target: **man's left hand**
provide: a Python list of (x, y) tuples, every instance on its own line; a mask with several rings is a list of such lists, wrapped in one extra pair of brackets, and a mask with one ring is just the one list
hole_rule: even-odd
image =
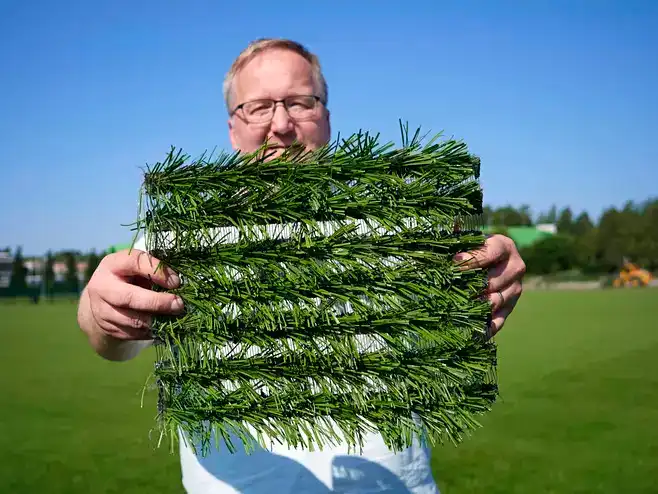
[(526, 267), (514, 243), (510, 238), (497, 234), (489, 237), (482, 248), (470, 252), (458, 254), (455, 259), (460, 262), (464, 262), (463, 266), (467, 269), (474, 268), (488, 269), (488, 284), (485, 294), (492, 304), (492, 319), (491, 336), (495, 335), (503, 326), (522, 294), (522, 281), (526, 271)]

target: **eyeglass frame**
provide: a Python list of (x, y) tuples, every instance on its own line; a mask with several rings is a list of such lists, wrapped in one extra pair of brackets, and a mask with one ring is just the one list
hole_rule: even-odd
[[(238, 105), (230, 112), (230, 116), (236, 115), (239, 110), (243, 110), (242, 114), (242, 118), (249, 123), (254, 123), (257, 125), (268, 124), (273, 118), (278, 104), (281, 103), (291, 119), (293, 120), (300, 121), (301, 120), (297, 119), (291, 115), (285, 103), (285, 102), (291, 98), (313, 98), (315, 101), (315, 105), (314, 110), (317, 109), (317, 104), (319, 103), (324, 106), (326, 102), (320, 97), (313, 94), (301, 94), (299, 95), (292, 95), (282, 99), (260, 98), (252, 100), (246, 101)], [(269, 102), (273, 103), (272, 117), (262, 122), (251, 122), (244, 114), (244, 105), (256, 102)], [(301, 121), (308, 121), (306, 119)]]

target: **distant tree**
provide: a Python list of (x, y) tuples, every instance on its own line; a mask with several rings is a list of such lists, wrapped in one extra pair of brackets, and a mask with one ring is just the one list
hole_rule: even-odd
[(580, 269), (583, 273), (592, 274), (602, 273), (606, 271), (602, 267), (602, 251), (599, 245), (598, 238), (599, 234), (597, 229), (594, 225), (592, 228), (582, 234), (575, 237), (575, 241), (578, 254), (576, 263), (574, 268)]
[(27, 288), (27, 277), (28, 271), (25, 265), (21, 247), (19, 246), (16, 250), (13, 261), (11, 278), (10, 283), (10, 290), (16, 294), (21, 294), (26, 292)]
[(493, 214), (493, 222), (495, 226), (502, 227), (512, 226), (518, 223), (520, 219), (517, 211), (513, 207), (509, 206), (505, 206), (496, 209)]
[(508, 227), (504, 226), (495, 226), (495, 225), (491, 227), (490, 232), (492, 234), (497, 234), (502, 235), (508, 237), (510, 236), (509, 233)]
[(101, 258), (96, 254), (94, 250), (92, 250), (87, 259), (87, 266), (85, 272), (85, 283), (87, 283), (90, 279), (94, 273), (100, 262)]
[(651, 262), (652, 254), (646, 255), (643, 248), (646, 243), (646, 238), (652, 234), (645, 230), (645, 218), (641, 211), (636, 210), (633, 206), (627, 204), (623, 209), (619, 210), (613, 207), (606, 209), (603, 213), (598, 225), (597, 248), (600, 253), (600, 259), (601, 269), (607, 272), (618, 270), (624, 259), (628, 258), (639, 264), (647, 264)]
[(52, 297), (53, 293), (55, 280), (54, 267), (54, 258), (52, 252), (48, 250), (46, 257), (44, 265), (43, 281), (45, 290), (44, 289), (46, 297)]
[(624, 255), (630, 258), (636, 263), (646, 267), (654, 266), (657, 260), (656, 255), (656, 251), (652, 248), (653, 242), (656, 236), (656, 225), (651, 225), (652, 213), (656, 213), (649, 207), (650, 203), (639, 204), (628, 201), (620, 213), (621, 228), (620, 233), (624, 236), (625, 242), (624, 248), (626, 253)]
[(532, 220), (529, 206), (522, 206), (521, 208), (517, 209), (510, 205), (507, 205), (496, 209), (492, 212), (491, 225), (499, 227), (528, 226), (532, 224)]
[(573, 215), (570, 207), (565, 207), (561, 212), (556, 222), (557, 232), (564, 234), (571, 234), (573, 230)]
[(78, 250), (74, 250), (68, 249), (70, 250), (63, 250), (55, 252), (54, 255), (55, 259), (57, 260), (66, 262), (66, 260), (69, 256), (73, 256), (73, 258), (77, 259), (83, 256), (82, 252)]
[(556, 224), (557, 220), (557, 207), (554, 205), (552, 205), (548, 212), (540, 213), (537, 219), (537, 224)]
[(523, 204), (518, 210), (520, 217), (520, 222), (518, 226), (533, 226), (533, 221), (532, 217), (533, 217), (532, 211), (529, 205)]
[(484, 206), (483, 209), (483, 221), (484, 225), (489, 226), (492, 224), (493, 217), (493, 213), (494, 211), (491, 206)]
[[(565, 207), (559, 210), (554, 206), (537, 216), (536, 222), (556, 224), (558, 234), (543, 240), (523, 250), (522, 254), (528, 268), (528, 273), (545, 274), (563, 270), (577, 270), (589, 274), (601, 274), (618, 272), (625, 257), (651, 271), (658, 272), (658, 197), (641, 202), (628, 201), (620, 208), (610, 207), (604, 211), (598, 221), (594, 221), (585, 210), (575, 216), (571, 207)], [(525, 224), (524, 215), (529, 215), (529, 208), (522, 206), (516, 209), (510, 206), (506, 206), (496, 209), (490, 209), (490, 229), (503, 233), (508, 227)]]
[(592, 223), (587, 212), (582, 212), (575, 220), (571, 228), (571, 233), (577, 236), (583, 236), (588, 234), (594, 227), (593, 223)]
[(578, 255), (577, 246), (574, 238), (568, 235), (560, 234), (552, 236), (546, 237), (534, 244), (523, 249), (521, 254), (526, 264), (528, 273), (541, 275), (546, 274), (569, 270), (573, 268), (578, 262)]
[(642, 229), (644, 233), (641, 243), (641, 252), (646, 264), (645, 267), (654, 271), (658, 271), (658, 199), (653, 199), (645, 202), (642, 208)]
[(76, 258), (72, 252), (65, 252), (64, 256), (66, 268), (65, 282), (67, 289), (72, 292), (79, 292), (79, 280), (77, 271), (77, 267)]

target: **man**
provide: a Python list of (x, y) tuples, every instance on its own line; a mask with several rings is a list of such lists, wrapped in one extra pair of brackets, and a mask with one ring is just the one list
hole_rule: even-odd
[[(369, 438), (362, 455), (349, 455), (346, 446), (313, 453), (276, 446), (270, 451), (260, 450), (248, 457), (243, 453), (215, 452), (207, 458), (197, 458), (183, 443), (180, 448), (183, 482), (187, 492), (195, 494), (265, 493), (288, 494), (296, 493), (355, 492), (437, 493), (438, 489), (432, 477), (429, 452), (418, 444), (397, 455), (388, 451), (380, 436), (372, 434)], [(297, 43), (288, 40), (264, 39), (251, 44), (234, 62), (224, 82), (224, 95), (229, 114), (228, 127), (233, 149), (249, 152), (256, 150), (267, 140), (277, 155), (296, 141), (310, 150), (327, 144), (331, 136), (330, 113), (327, 107), (328, 90), (317, 57)], [(132, 253), (118, 252), (105, 257), (90, 280), (80, 299), (78, 321), (95, 351), (108, 360), (128, 360), (150, 344), (149, 327), (152, 313), (176, 314), (183, 310), (182, 301), (171, 294), (149, 291), (150, 281), (173, 289), (180, 281), (172, 271), (153, 274), (153, 260), (144, 255), (145, 243), (142, 238)], [(485, 249), (461, 255), (473, 263), (490, 269), (488, 293), (494, 312), (492, 333), (500, 330), (522, 292), (521, 281), (526, 268), (511, 240), (496, 234), (487, 240)]]

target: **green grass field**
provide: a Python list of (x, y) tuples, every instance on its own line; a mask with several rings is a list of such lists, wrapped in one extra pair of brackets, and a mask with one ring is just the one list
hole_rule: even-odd
[[(658, 325), (658, 289), (580, 292), (527, 292), (499, 337), (501, 399), (478, 431), (459, 447), (443, 446), (434, 451), (434, 470), (443, 494), (512, 493), (658, 493)], [(0, 348), (0, 492), (14, 494), (55, 493), (116, 493), (165, 494), (182, 492), (177, 454), (155, 449), (148, 436), (154, 417), (154, 395), (147, 395), (144, 408), (140, 407), (142, 386), (151, 368), (151, 353), (127, 363), (108, 363), (93, 354), (75, 325), (75, 303), (62, 301), (52, 305), (0, 304), (0, 332), (3, 342)]]

